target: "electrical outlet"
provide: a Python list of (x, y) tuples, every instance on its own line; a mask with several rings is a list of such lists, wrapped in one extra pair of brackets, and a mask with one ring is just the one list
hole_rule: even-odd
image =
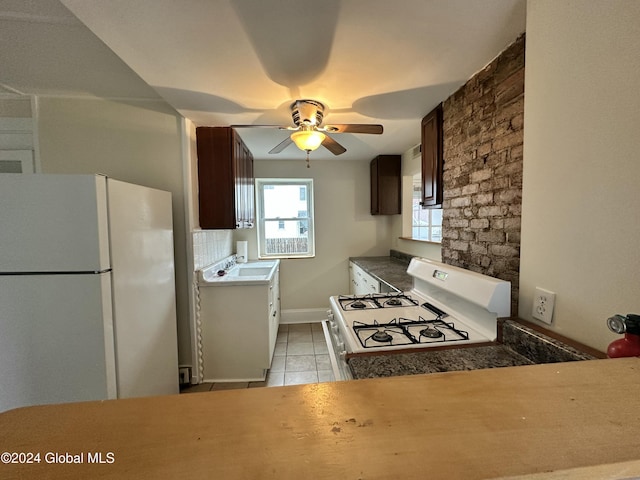
[(552, 319), (555, 302), (555, 293), (549, 291), (538, 287), (536, 287), (532, 311), (532, 317), (550, 325), (552, 323)]

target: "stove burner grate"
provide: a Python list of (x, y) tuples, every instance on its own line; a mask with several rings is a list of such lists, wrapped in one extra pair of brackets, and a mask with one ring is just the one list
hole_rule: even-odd
[(357, 295), (346, 295), (338, 297), (338, 301), (343, 310), (351, 310), (356, 309), (360, 310), (367, 309), (372, 309), (398, 307), (410, 307), (419, 305), (419, 303), (404, 293), (383, 293), (379, 294)]
[(358, 340), (364, 348), (371, 348), (380, 347), (382, 343), (388, 346), (410, 345), (415, 343), (411, 336), (407, 335), (407, 331), (403, 327), (399, 325), (396, 318), (387, 323), (379, 324), (376, 319), (371, 324), (354, 321), (352, 326)]
[(400, 319), (400, 325), (407, 329), (407, 334), (413, 338), (416, 343), (424, 344), (438, 342), (447, 342), (468, 340), (469, 336), (468, 332), (456, 328), (453, 322), (445, 322), (439, 318), (432, 320), (426, 320), (420, 316), (418, 320)]
[(372, 324), (354, 321), (352, 327), (356, 337), (364, 348), (374, 348), (384, 344), (391, 346), (397, 346), (469, 340), (468, 332), (455, 328), (453, 322), (445, 322), (440, 319), (427, 320), (419, 315), (418, 320), (412, 320), (405, 318), (395, 318), (387, 323), (381, 324), (375, 319)]

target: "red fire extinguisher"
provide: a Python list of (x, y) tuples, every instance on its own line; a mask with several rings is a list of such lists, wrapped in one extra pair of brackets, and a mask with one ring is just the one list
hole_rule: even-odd
[(622, 315), (616, 314), (607, 320), (608, 328), (612, 331), (619, 334), (624, 334), (623, 338), (616, 340), (609, 345), (607, 350), (607, 354), (609, 358), (640, 356), (640, 315), (632, 314)]

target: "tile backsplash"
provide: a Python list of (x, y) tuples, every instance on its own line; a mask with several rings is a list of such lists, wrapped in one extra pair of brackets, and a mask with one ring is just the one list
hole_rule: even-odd
[(233, 254), (233, 230), (201, 230), (192, 232), (192, 236), (194, 257), (194, 270), (198, 270), (212, 264), (221, 259)]

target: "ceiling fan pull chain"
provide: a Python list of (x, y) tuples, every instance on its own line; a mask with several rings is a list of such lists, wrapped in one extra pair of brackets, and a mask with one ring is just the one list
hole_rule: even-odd
[(310, 160), (309, 156), (310, 150), (306, 150), (306, 163), (307, 168), (310, 168)]

